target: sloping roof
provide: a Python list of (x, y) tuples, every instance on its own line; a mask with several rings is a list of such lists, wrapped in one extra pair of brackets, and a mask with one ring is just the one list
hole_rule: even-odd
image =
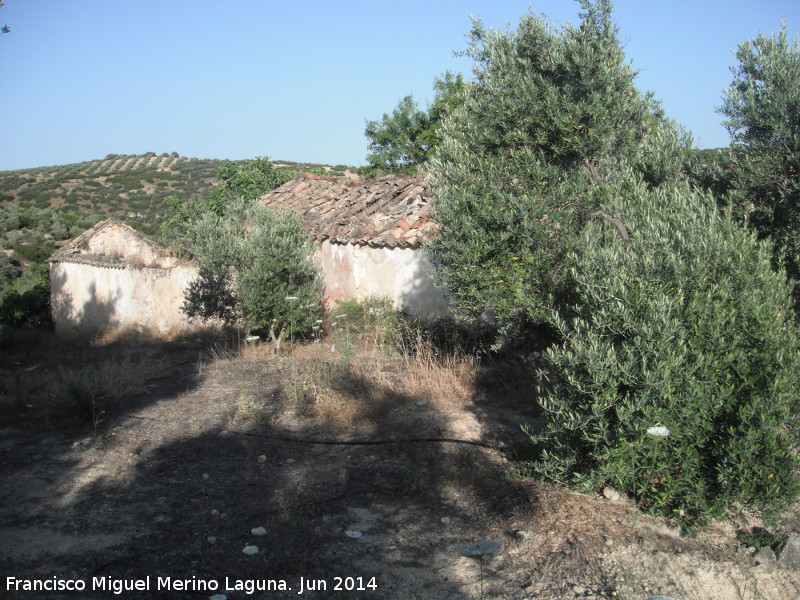
[(48, 262), (67, 262), (87, 264), (108, 268), (172, 268), (179, 262), (169, 251), (127, 225), (113, 218), (109, 218), (98, 223), (52, 254)]
[(312, 240), (321, 242), (327, 239), (334, 243), (390, 247), (417, 247), (438, 232), (440, 226), (432, 221), (433, 213), (428, 187), (423, 175), (395, 175), (382, 177), (367, 181), (351, 181), (304, 173), (261, 197), (258, 201), (275, 210), (290, 210), (299, 213)]

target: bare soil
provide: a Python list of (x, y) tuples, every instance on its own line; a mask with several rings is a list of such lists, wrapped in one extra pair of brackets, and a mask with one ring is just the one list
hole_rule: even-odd
[[(644, 598), (661, 593), (679, 600), (759, 598), (785, 600), (800, 598), (799, 573), (758, 567), (740, 538), (754, 524), (741, 513), (690, 540), (662, 521), (642, 514), (628, 501), (575, 493), (521, 477), (512, 452), (526, 443), (518, 424), (538, 421), (534, 401), (524, 390), (508, 387), (520, 367), (499, 364), (480, 374), (471, 395), (443, 390), (435, 396), (421, 394), (403, 360), (354, 359), (347, 364), (331, 353), (285, 358), (210, 356), (186, 346), (158, 352), (171, 371), (145, 395), (106, 402), (99, 423), (51, 431), (17, 407), (0, 424), (0, 586), (7, 586), (8, 579), (83, 581), (84, 592), (4, 590), (5, 598), (209, 598), (217, 594), (239, 599), (304, 597), (405, 599)], [(5, 353), (18, 378), (59, 362), (57, 358)], [(463, 545), (483, 540), (503, 543), (483, 564), (462, 555)], [(145, 579), (149, 589), (114, 594), (111, 585)], [(115, 350), (98, 347), (80, 358), (88, 363)], [(247, 592), (253, 582), (290, 589)], [(328, 370), (329, 386), (317, 385), (319, 369)], [(174, 580), (185, 580), (185, 590), (176, 590)], [(306, 375), (316, 368), (317, 380)]]

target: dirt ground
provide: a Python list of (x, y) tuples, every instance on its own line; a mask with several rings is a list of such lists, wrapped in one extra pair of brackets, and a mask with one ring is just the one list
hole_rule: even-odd
[[(800, 599), (800, 573), (758, 567), (740, 539), (754, 523), (741, 513), (690, 540), (659, 520), (640, 514), (628, 501), (574, 493), (522, 477), (508, 450), (526, 442), (518, 424), (537, 420), (533, 399), (506, 386), (511, 378), (501, 365), (477, 382), (481, 393), (420, 395), (402, 361), (387, 359), (364, 368), (323, 355), (295, 358), (230, 357), (186, 347), (159, 354), (170, 374), (153, 382), (149, 393), (105, 403), (96, 424), (49, 430), (22, 408), (13, 408), (0, 423), (0, 572), (5, 598), (228, 598), (457, 599), (646, 598), (661, 593), (678, 600), (761, 598), (777, 600)], [(5, 354), (17, 378), (53, 365), (39, 356)], [(329, 387), (308, 383), (304, 360), (328, 371)], [(79, 591), (26, 591), (23, 581), (82, 587)], [(464, 555), (482, 541), (502, 544), (482, 561)], [(112, 351), (98, 348), (81, 359), (94, 361)], [(115, 592), (138, 584), (139, 590)]]

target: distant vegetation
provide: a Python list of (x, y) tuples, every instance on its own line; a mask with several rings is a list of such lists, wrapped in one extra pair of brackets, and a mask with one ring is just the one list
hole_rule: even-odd
[[(174, 212), (176, 205), (205, 202), (217, 183), (219, 173), (249, 162), (191, 158), (174, 153), (146, 153), (138, 155), (109, 154), (103, 159), (71, 164), (0, 172), (0, 246), (4, 252), (0, 256), (0, 336), (4, 328), (47, 325), (49, 321), (49, 285), (46, 261), (59, 244), (75, 237), (101, 220), (113, 216), (162, 243), (162, 225)], [(301, 172), (343, 176), (348, 167), (341, 165), (330, 167), (318, 164), (276, 161), (275, 166), (284, 181)]]

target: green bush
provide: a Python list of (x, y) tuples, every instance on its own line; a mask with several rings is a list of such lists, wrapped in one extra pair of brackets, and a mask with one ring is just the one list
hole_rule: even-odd
[(205, 202), (206, 206), (205, 210), (210, 210), (220, 214), (224, 206), (238, 197), (251, 201), (291, 179), (283, 173), (276, 170), (266, 157), (257, 157), (253, 159), (238, 161), (225, 161), (219, 168), (217, 175), (219, 183), (209, 190)]
[(60, 220), (54, 219), (51, 224), (50, 231), (51, 235), (54, 240), (60, 240), (58, 241), (66, 240), (70, 238), (69, 228), (67, 224)]
[(401, 322), (399, 314), (390, 298), (368, 298), (363, 300), (350, 299), (342, 301), (331, 312), (329, 322), (330, 326), (345, 329), (350, 333), (367, 337), (378, 344), (393, 343), (399, 340), (401, 332)]
[(247, 330), (271, 336), (277, 352), (285, 333), (293, 335), (311, 330), (321, 311), (321, 273), (313, 257), (313, 249), (297, 216), (292, 213), (272, 211), (258, 204), (239, 199), (224, 206), (222, 216), (210, 211), (196, 216), (182, 236), (186, 249), (200, 261), (199, 278), (190, 284), (184, 309), (188, 315), (202, 320), (217, 319), (230, 323), (241, 322)]
[(475, 81), (467, 86), (463, 100), (442, 123), (438, 133), (442, 141), (428, 164), (433, 177), (436, 218), (442, 229), (425, 248), (439, 268), (435, 272), (437, 283), (447, 292), (458, 315), (470, 321), (490, 312), (495, 316), (506, 340), (518, 343), (530, 326), (544, 322), (551, 307), (568, 300), (572, 290), (566, 258), (575, 247), (585, 223), (597, 209), (610, 206), (605, 183), (623, 177), (623, 166), (631, 167), (654, 187), (672, 181), (680, 175), (688, 144), (683, 132), (665, 118), (659, 105), (635, 87), (635, 73), (627, 62), (611, 16), (611, 3), (607, 0), (583, 0), (580, 25), (565, 24), (560, 31), (534, 14), (522, 15), (517, 32), (487, 30), (476, 20), (467, 53), (474, 61)]
[(731, 135), (733, 202), (748, 215), (749, 222), (764, 237), (769, 237), (776, 242), (775, 253), (776, 263), (783, 263), (790, 277), (800, 280), (800, 238), (797, 234), (800, 224), (800, 38), (789, 39), (785, 22), (776, 36), (759, 35), (753, 40), (740, 45), (736, 54), (739, 63), (732, 70), (734, 78), (724, 97), (724, 104), (719, 110), (727, 119), (724, 124)]
[(532, 435), (542, 451), (534, 470), (550, 479), (595, 489), (608, 485), (633, 497), (642, 507), (654, 513), (673, 516), (689, 527), (719, 513), (734, 501), (749, 503), (770, 512), (783, 508), (800, 494), (799, 422), (800, 416), (800, 332), (791, 310), (791, 284), (770, 266), (772, 249), (740, 226), (730, 213), (718, 214), (711, 199), (681, 184), (670, 190), (648, 190), (644, 185), (617, 186), (615, 193), (627, 198), (620, 208), (631, 237), (626, 243), (606, 221), (590, 224), (572, 272), (579, 300), (572, 310), (552, 317), (564, 340), (545, 354), (552, 368), (550, 385), (543, 382), (540, 403), (551, 418), (544, 434)]
[(51, 256), (55, 249), (55, 247), (52, 241), (46, 241), (42, 243), (32, 243), (20, 245), (14, 249), (14, 257), (33, 263), (43, 263)]
[(4, 253), (0, 253), (0, 286), (4, 286), (11, 283), (19, 277), (22, 271), (19, 263)]
[(13, 282), (7, 282), (0, 286), (0, 339), (8, 331), (12, 329), (50, 327), (52, 323), (50, 313), (50, 285), (47, 265), (33, 265), (27, 269)]

